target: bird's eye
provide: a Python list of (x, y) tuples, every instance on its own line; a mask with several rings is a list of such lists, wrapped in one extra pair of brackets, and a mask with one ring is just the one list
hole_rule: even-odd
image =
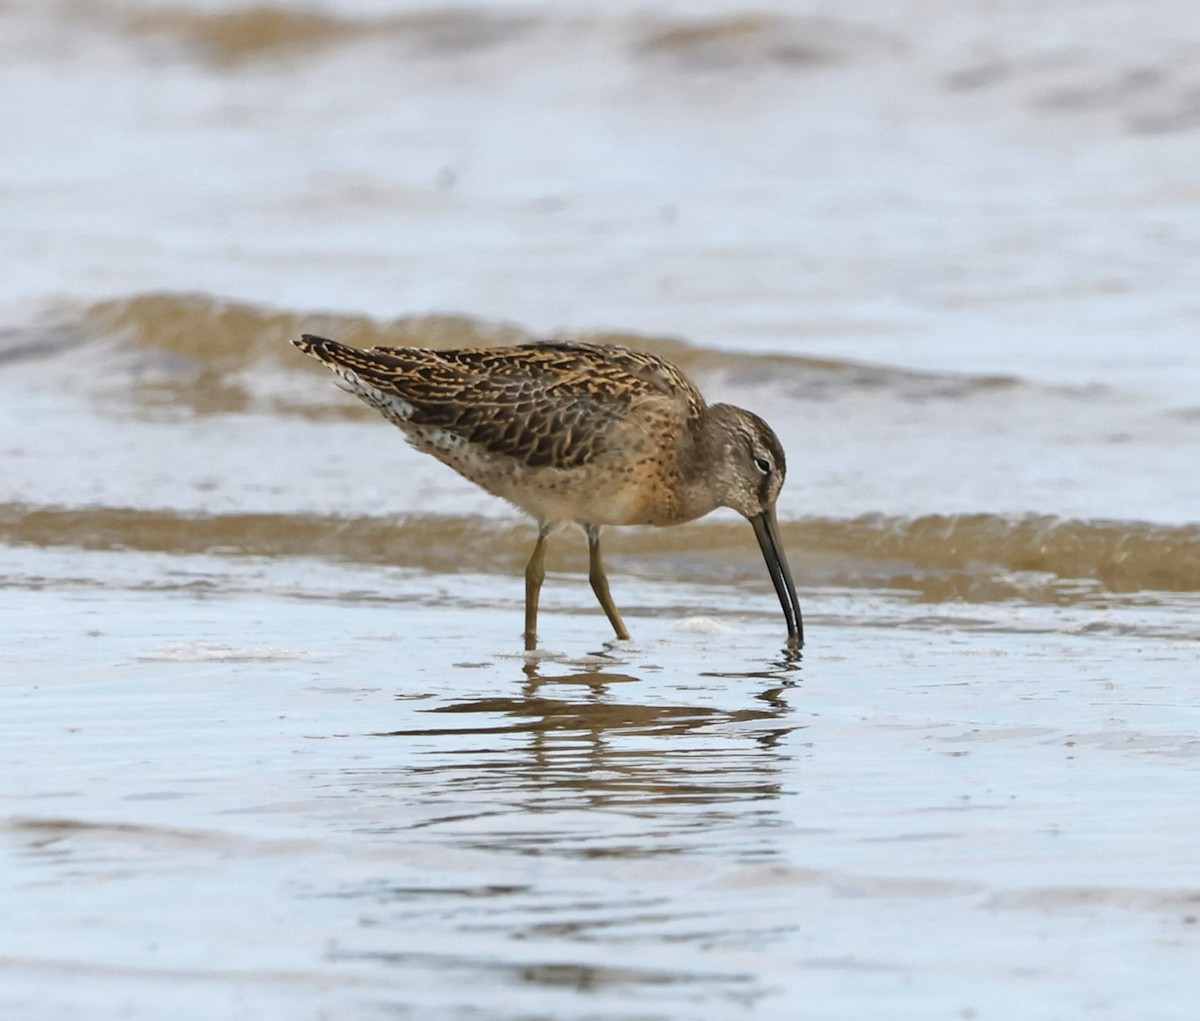
[(758, 470), (764, 475), (770, 474), (772, 467), (771, 463), (768, 459), (761, 457), (754, 458), (754, 463)]

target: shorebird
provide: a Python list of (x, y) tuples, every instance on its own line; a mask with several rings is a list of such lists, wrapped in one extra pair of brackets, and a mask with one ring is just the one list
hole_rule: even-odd
[(601, 558), (599, 533), (604, 525), (673, 525), (697, 519), (721, 506), (735, 509), (751, 522), (784, 614), (791, 646), (803, 645), (802, 618), (790, 569), (778, 535), (775, 507), (786, 473), (785, 455), (777, 436), (757, 414), (726, 404), (708, 405), (696, 387), (678, 368), (658, 356), (620, 346), (570, 342), (545, 342), (499, 347), (446, 350), (380, 347), (364, 350), (307, 333), (291, 343), (333, 370), (341, 387), (363, 400), (400, 428), (414, 447), (439, 459), (472, 482), (530, 514), (538, 523), (538, 536), (525, 573), (525, 649), (536, 649), (538, 609), (547, 537), (558, 525), (581, 524), (589, 546), (589, 582), (619, 640), (630, 636), (611, 596)]

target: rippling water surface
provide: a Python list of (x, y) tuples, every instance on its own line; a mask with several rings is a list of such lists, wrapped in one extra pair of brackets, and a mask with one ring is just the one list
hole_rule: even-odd
[[(896, 4), (599, 4), (241, 3), (236, 0), (16, 0), (0, 7), (1, 166), (0, 394), (0, 822), (6, 919), (0, 939), (0, 1006), (5, 1017), (796, 1018), (1193, 1017), (1200, 886), (1195, 860), (1200, 648), (1200, 353), (1194, 271), (1200, 247), (1200, 25), (1188, 3)], [(581, 536), (555, 538), (543, 608), (544, 655), (520, 656), (521, 581), (534, 526), (407, 445), (286, 343), (303, 330), (359, 344), (500, 344), (560, 335), (627, 343), (674, 359), (714, 398), (756, 409), (775, 426), (789, 454), (779, 515), (810, 631), (803, 657), (782, 650), (783, 623), (748, 527), (731, 513), (672, 530), (616, 529), (606, 538), (613, 588), (635, 641), (613, 644), (584, 579)]]

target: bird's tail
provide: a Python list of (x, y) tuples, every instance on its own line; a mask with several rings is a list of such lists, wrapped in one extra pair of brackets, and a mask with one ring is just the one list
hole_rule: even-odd
[(403, 365), (400, 359), (378, 349), (365, 350), (312, 334), (303, 334), (300, 338), (292, 340), (293, 345), (303, 352), (317, 359), (338, 373), (349, 372), (376, 385), (383, 385), (390, 381), (395, 381), (403, 372)]
[(339, 379), (339, 385), (398, 422), (406, 421), (412, 415), (413, 407), (398, 385), (403, 378), (405, 367), (400, 359), (379, 350), (364, 350), (329, 339), (310, 334), (303, 334), (300, 338), (291, 340), (294, 346), (328, 366)]
[(291, 340), (292, 344), (304, 353), (316, 358), (324, 363), (331, 365), (346, 362), (350, 353), (363, 354), (359, 350), (333, 340), (312, 334), (302, 334), (300, 338)]

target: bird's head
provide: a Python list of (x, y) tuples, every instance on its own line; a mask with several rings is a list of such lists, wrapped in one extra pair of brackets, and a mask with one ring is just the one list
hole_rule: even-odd
[(706, 410), (707, 463), (710, 467), (708, 483), (718, 505), (732, 508), (747, 518), (752, 524), (785, 617), (790, 641), (803, 645), (803, 622), (790, 569), (779, 537), (775, 506), (786, 476), (786, 458), (780, 441), (769, 425), (754, 413), (730, 405), (716, 404)]
[(719, 506), (730, 507), (750, 519), (775, 506), (786, 475), (786, 458), (780, 441), (769, 425), (754, 413), (730, 405), (718, 404), (707, 409), (710, 448), (708, 462), (712, 466), (709, 481)]

